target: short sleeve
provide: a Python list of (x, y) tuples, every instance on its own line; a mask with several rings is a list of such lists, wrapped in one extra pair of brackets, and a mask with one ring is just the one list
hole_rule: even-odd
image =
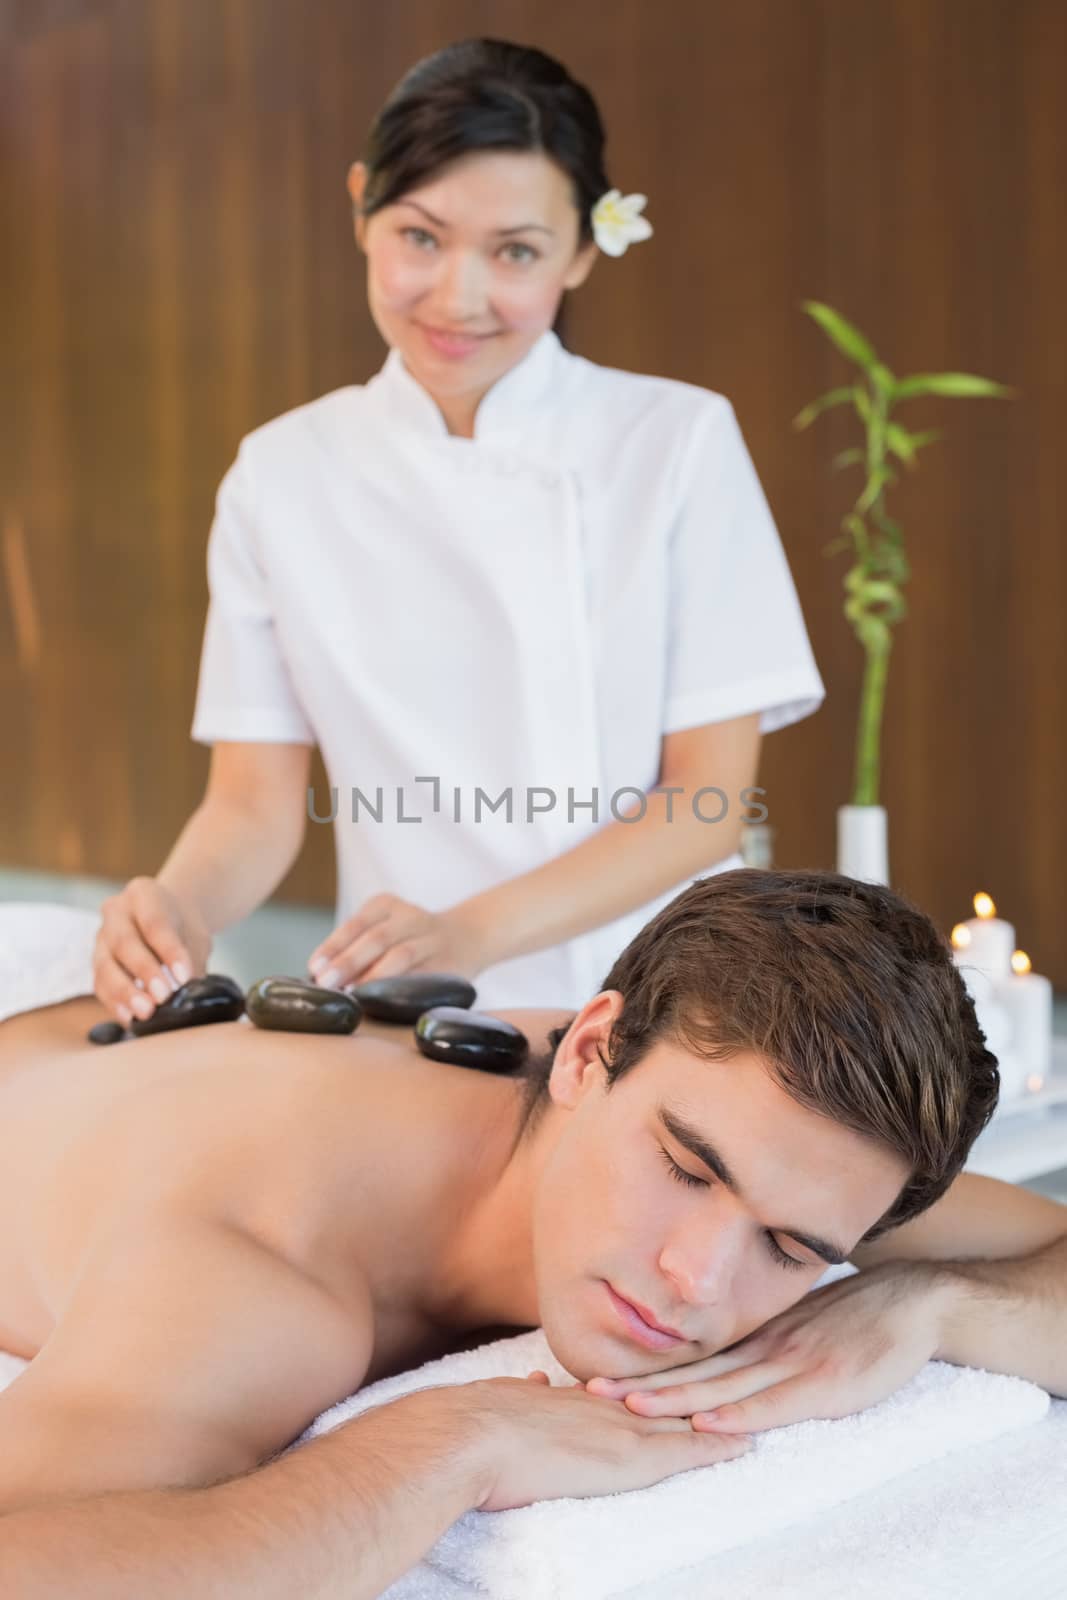
[(195, 741), (211, 745), (217, 740), (316, 743), (315, 735), (300, 704), (277, 638), (270, 588), (258, 548), (253, 494), (248, 463), (243, 447), (220, 483), (207, 554), (210, 599), (203, 641), (197, 694), (191, 736)]
[(663, 732), (669, 732), (761, 711), (760, 731), (767, 734), (814, 713), (825, 696), (785, 552), (730, 401), (717, 395), (717, 404), (701, 412), (686, 452), (681, 507), (670, 533), (670, 613)]

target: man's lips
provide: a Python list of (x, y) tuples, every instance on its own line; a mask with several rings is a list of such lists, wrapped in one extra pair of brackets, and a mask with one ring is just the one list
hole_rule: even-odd
[(685, 1335), (679, 1331), (662, 1323), (648, 1310), (639, 1303), (627, 1297), (620, 1296), (620, 1298), (627, 1299), (629, 1304), (635, 1309), (645, 1322), (655, 1329), (663, 1333), (679, 1339), (684, 1339)]
[(669, 1347), (670, 1343), (687, 1342), (684, 1334), (667, 1328), (637, 1303), (628, 1300), (617, 1293), (612, 1285), (605, 1280), (606, 1285), (618, 1308), (630, 1314), (637, 1325), (643, 1324), (651, 1339), (662, 1339), (662, 1347)]

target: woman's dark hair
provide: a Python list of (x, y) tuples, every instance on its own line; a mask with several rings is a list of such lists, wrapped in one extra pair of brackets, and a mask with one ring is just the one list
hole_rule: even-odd
[[(642, 1060), (658, 1040), (669, 1040), (711, 1061), (748, 1051), (758, 1053), (774, 1081), (798, 1103), (868, 1138), (902, 1158), (911, 1174), (895, 1202), (863, 1237), (868, 1242), (924, 1211), (943, 1195), (963, 1167), (975, 1140), (994, 1115), (999, 1095), (999, 1069), (985, 1041), (949, 942), (922, 911), (891, 889), (834, 873), (813, 870), (781, 871), (749, 868), (710, 875), (695, 881), (655, 915), (620, 954), (598, 990), (620, 991), (625, 1001), (607, 1039), (607, 1091)], [(557, 1047), (568, 1030), (562, 1026), (549, 1035), (549, 1051), (521, 1069), (523, 1103), (516, 1145), (529, 1136), (549, 1102), (548, 1079)]]
[(369, 132), (364, 160), (369, 170), (360, 213), (367, 218), (434, 176), (446, 163), (471, 152), (493, 150), (543, 151), (569, 175), (579, 216), (579, 246), (592, 240), (591, 208), (610, 186), (603, 167), (604, 131), (594, 98), (555, 58), (538, 49), (488, 37), (455, 42), (416, 63), (393, 89)]

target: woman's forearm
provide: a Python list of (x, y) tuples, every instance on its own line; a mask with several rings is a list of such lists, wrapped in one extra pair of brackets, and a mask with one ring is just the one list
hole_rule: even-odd
[(303, 830), (285, 816), (277, 816), (215, 797), (207, 797), (193, 813), (156, 877), (186, 906), (196, 909), (212, 934), (234, 924), (264, 902), (288, 871), (302, 846)]
[(631, 821), (615, 820), (581, 843), (538, 868), (504, 882), (459, 904), (451, 914), (477, 929), (487, 956), (486, 965), (554, 946), (611, 921), (644, 904), (687, 877), (705, 870), (739, 849), (741, 823), (731, 810), (720, 822), (705, 821), (694, 811), (689, 792), (648, 792), (645, 813)]

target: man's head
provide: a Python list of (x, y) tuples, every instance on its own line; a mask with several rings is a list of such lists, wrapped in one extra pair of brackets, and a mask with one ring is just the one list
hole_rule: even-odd
[[(652, 919), (618, 957), (599, 992), (554, 1039), (551, 1056), (528, 1066), (513, 1160), (536, 1172), (532, 1216), (534, 1265), (543, 1326), (558, 1359), (576, 1375), (656, 1370), (694, 1360), (730, 1345), (800, 1298), (831, 1264), (817, 1249), (831, 1244), (843, 1255), (928, 1208), (948, 1189), (996, 1107), (999, 1077), (947, 941), (921, 911), (884, 887), (826, 872), (749, 869), (698, 879)], [(606, 1283), (687, 1339), (665, 1353), (642, 1352), (620, 1320)], [(694, 1152), (684, 1125), (710, 1148), (711, 1167)], [(673, 1174), (672, 1160), (695, 1184)]]

